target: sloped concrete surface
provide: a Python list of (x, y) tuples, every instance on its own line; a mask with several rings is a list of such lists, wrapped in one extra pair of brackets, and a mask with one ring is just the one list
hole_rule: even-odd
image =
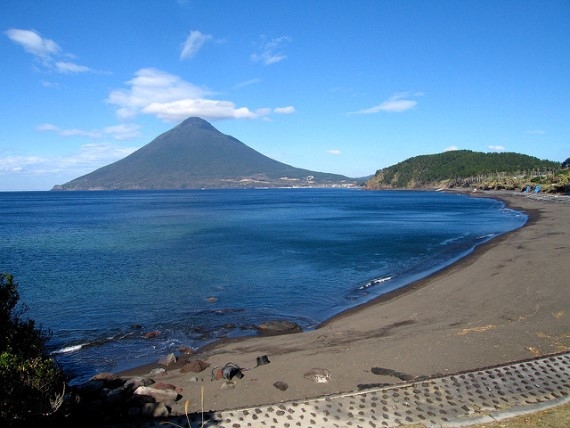
[[(256, 407), (180, 417), (167, 421), (182, 427), (213, 427), (228, 428), (261, 427), (395, 427), (411, 424), (419, 424), (429, 427), (455, 427), (490, 422), (525, 413), (529, 413), (570, 401), (570, 352), (506, 365), (442, 377), (415, 381), (387, 387), (300, 401), (294, 401)], [(144, 426), (158, 426), (161, 422), (157, 421)]]

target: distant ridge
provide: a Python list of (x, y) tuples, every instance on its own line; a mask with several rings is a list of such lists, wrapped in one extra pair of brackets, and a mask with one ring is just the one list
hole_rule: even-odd
[(235, 138), (221, 133), (208, 122), (200, 118), (190, 117), (172, 129), (162, 134), (149, 143), (125, 158), (61, 185), (54, 186), (53, 190), (120, 190), (227, 188), (276, 187), (327, 187), (356, 185), (356, 180), (340, 175), (318, 172), (296, 168), (272, 159), (254, 150)]

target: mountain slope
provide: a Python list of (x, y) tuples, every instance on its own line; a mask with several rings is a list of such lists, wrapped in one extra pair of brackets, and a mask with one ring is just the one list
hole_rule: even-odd
[(292, 167), (264, 156), (233, 137), (221, 133), (205, 120), (196, 117), (187, 119), (174, 128), (166, 132), (127, 157), (62, 185), (55, 186), (53, 190), (181, 189), (204, 188), (219, 188), (317, 186), (337, 185), (356, 182), (341, 175), (316, 172)]
[(413, 157), (397, 164), (383, 169), (376, 172), (375, 176), (368, 181), (366, 187), (370, 189), (385, 188), (409, 188), (438, 187), (448, 185), (458, 186), (469, 185), (490, 178), (506, 175), (514, 176), (523, 175), (529, 176), (559, 169), (561, 164), (552, 161), (542, 160), (531, 156), (514, 153), (483, 153), (466, 150), (459, 150), (438, 154)]

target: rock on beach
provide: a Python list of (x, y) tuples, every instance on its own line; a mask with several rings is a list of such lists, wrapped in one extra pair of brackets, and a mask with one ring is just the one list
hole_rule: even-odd
[(318, 368), (312, 368), (304, 374), (305, 378), (316, 383), (328, 383), (331, 378), (331, 374), (328, 369)]
[(172, 402), (177, 401), (180, 397), (177, 391), (170, 389), (160, 389), (152, 387), (140, 386), (134, 392), (135, 395), (140, 395), (152, 397), (157, 402)]
[(301, 327), (297, 324), (293, 322), (289, 321), (281, 320), (273, 320), (271, 321), (263, 322), (257, 326), (258, 332), (263, 335), (274, 335), (287, 334), (301, 332)]

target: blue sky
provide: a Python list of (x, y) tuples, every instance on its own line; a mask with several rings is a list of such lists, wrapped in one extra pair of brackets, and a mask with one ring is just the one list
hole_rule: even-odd
[(316, 1), (80, 0), (2, 0), (0, 10), (0, 190), (46, 190), (122, 158), (190, 116), (198, 116), (265, 155), (297, 167), (361, 177), (416, 155), (459, 149), (517, 152), (561, 162), (570, 156), (570, 3), (566, 0), (434, 1), (430, 0), (376, 1)]

